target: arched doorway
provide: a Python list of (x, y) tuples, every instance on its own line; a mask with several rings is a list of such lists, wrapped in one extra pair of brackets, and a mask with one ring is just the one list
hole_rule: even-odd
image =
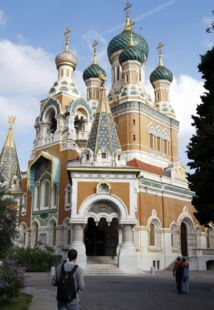
[(96, 224), (93, 218), (88, 218), (88, 223), (87, 228), (85, 232), (85, 237), (86, 255), (89, 256), (116, 256), (116, 250), (118, 243), (118, 232), (117, 228), (118, 224), (118, 220), (117, 218), (113, 218), (110, 224), (107, 223), (106, 218), (101, 218), (97, 225)]
[(185, 223), (183, 221), (181, 224), (181, 252), (182, 256), (186, 257), (188, 256), (187, 245), (187, 227)]

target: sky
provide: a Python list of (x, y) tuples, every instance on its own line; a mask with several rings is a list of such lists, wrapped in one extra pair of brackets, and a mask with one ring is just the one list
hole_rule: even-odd
[[(63, 34), (68, 26), (72, 29), (70, 36), (69, 48), (77, 58), (78, 62), (73, 78), (84, 99), (86, 96), (86, 87), (82, 78), (83, 71), (92, 63), (93, 57), (92, 45), (95, 39), (99, 42), (97, 49), (97, 63), (107, 72), (107, 88), (110, 89), (111, 77), (111, 67), (107, 55), (107, 47), (112, 38), (123, 31), (126, 16), (124, 10), (127, 0), (81, 0), (77, 1), (69, 0), (21, 0), (17, 1), (11, 0), (4, 1), (0, 0), (0, 149), (1, 151), (9, 129), (8, 115), (16, 116), (13, 130), (21, 171), (26, 171), (36, 133), (34, 126), (35, 120), (39, 113), (41, 100), (45, 99), (50, 88), (57, 79), (57, 70), (55, 64), (55, 57), (65, 49), (65, 38)], [(197, 67), (200, 61), (200, 56), (213, 47), (214, 41), (214, 34), (207, 34), (206, 29), (214, 18), (212, 14), (214, 7), (213, 0), (154, 0), (150, 1), (138, 0), (131, 0), (130, 19), (135, 21), (133, 31), (144, 37), (149, 46), (149, 55), (145, 66), (146, 82), (146, 88), (152, 96), (154, 92), (149, 80), (150, 73), (158, 66), (158, 52), (156, 48), (161, 41), (164, 45), (163, 50), (163, 63), (173, 74), (173, 81), (170, 88), (170, 101), (176, 112), (176, 118), (180, 121), (179, 140), (179, 157), (186, 166), (187, 162), (186, 147), (195, 130), (191, 125), (191, 115), (196, 113), (196, 108), (204, 91), (202, 79)]]

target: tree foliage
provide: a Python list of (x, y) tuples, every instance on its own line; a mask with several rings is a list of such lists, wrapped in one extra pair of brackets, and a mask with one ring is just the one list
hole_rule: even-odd
[(22, 266), (25, 267), (26, 271), (31, 272), (37, 272), (50, 271), (51, 266), (56, 266), (60, 263), (61, 259), (61, 255), (55, 255), (55, 249), (47, 245), (41, 244), (43, 243), (38, 243), (34, 248), (26, 247), (28, 248), (20, 247), (15, 247), (11, 248), (3, 253), (3, 256), (8, 257), (12, 260), (13, 260)]
[(9, 192), (8, 187), (8, 183), (5, 181), (3, 181), (1, 175), (0, 178), (0, 253), (2, 252), (1, 251), (8, 248), (12, 246), (19, 236), (16, 225), (16, 219), (17, 211), (15, 207), (14, 199), (14, 195)]
[(201, 56), (201, 62), (198, 66), (199, 70), (202, 74), (202, 77), (205, 81), (204, 86), (206, 91), (201, 97), (201, 104), (198, 105), (196, 110), (197, 114), (196, 116), (192, 116), (193, 121), (192, 125), (195, 127), (196, 131), (195, 135), (193, 135), (187, 148), (187, 154), (190, 161), (187, 165), (195, 171), (191, 174), (188, 174), (188, 180), (190, 184), (190, 189), (194, 191), (195, 195), (192, 202), (197, 212), (194, 213), (196, 217), (202, 225), (207, 225), (210, 221), (214, 222), (214, 201), (213, 197), (214, 191), (214, 47), (205, 54)]
[[(211, 26), (206, 29), (206, 32), (209, 33), (214, 33), (214, 21), (211, 21)], [(212, 12), (213, 16), (214, 14), (214, 9)]]

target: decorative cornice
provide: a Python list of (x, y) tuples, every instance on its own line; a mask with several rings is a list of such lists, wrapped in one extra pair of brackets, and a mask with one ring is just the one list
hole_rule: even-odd
[(179, 121), (176, 120), (172, 118), (170, 118), (145, 104), (141, 102), (132, 101), (130, 102), (126, 102), (118, 105), (112, 108), (111, 107), (112, 114), (113, 114), (118, 111), (129, 108), (135, 108), (143, 110), (148, 112), (154, 116), (155, 116), (163, 120), (170, 125), (172, 124), (178, 127), (179, 127)]

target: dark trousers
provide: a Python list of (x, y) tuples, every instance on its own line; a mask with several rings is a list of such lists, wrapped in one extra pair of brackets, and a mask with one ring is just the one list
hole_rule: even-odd
[(176, 274), (176, 280), (177, 290), (180, 295), (182, 291), (182, 284), (181, 279), (182, 281), (182, 277), (177, 271)]

